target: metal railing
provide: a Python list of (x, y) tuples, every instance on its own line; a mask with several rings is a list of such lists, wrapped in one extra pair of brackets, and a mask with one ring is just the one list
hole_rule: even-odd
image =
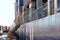
[(24, 23), (25, 23), (36, 20), (47, 16), (47, 7), (48, 6), (44, 5), (42, 6), (38, 9), (36, 9), (36, 10), (32, 12), (31, 17), (31, 19), (29, 19), (29, 15), (26, 15), (24, 18)]
[[(37, 9), (33, 11), (32, 10), (31, 17), (29, 15), (29, 10), (25, 13), (27, 14), (24, 18), (24, 23), (30, 22), (38, 19), (43, 18), (47, 16), (48, 16), (48, 8), (47, 3), (44, 5), (43, 5)], [(53, 1), (51, 1), (50, 8), (51, 8), (50, 13), (50, 15), (53, 15), (54, 14), (54, 10)], [(57, 11), (60, 11), (60, 9), (57, 9)], [(30, 17), (30, 18), (29, 19), (29, 17)]]

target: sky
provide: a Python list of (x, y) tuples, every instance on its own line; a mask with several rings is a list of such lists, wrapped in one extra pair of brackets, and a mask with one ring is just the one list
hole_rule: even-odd
[(0, 25), (6, 26), (9, 25), (9, 26), (12, 25), (13, 22), (15, 17), (15, 3), (14, 5), (15, 1), (16, 0), (0, 0)]

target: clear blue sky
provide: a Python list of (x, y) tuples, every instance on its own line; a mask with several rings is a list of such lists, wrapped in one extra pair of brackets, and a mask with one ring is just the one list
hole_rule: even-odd
[(14, 9), (15, 5), (14, 2), (15, 4), (15, 0), (0, 0), (0, 25), (5, 25), (3, 26), (8, 25), (12, 25), (13, 21), (14, 21), (15, 13), (15, 7)]

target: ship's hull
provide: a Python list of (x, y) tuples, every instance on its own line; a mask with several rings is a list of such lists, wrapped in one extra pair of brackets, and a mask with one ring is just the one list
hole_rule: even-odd
[(46, 18), (38, 19), (38, 20), (27, 23), (26, 22), (23, 26), (22, 24), (20, 28), (17, 28), (19, 29), (15, 32), (17, 32), (20, 38), (21, 34), (23, 34), (26, 39), (27, 39), (27, 38), (31, 40), (36, 40), (34, 39), (38, 40), (42, 40), (39, 38), (43, 38), (42, 39), (46, 37), (47, 39), (50, 38), (59, 38), (60, 36), (60, 13), (55, 14), (50, 16), (44, 17)]

